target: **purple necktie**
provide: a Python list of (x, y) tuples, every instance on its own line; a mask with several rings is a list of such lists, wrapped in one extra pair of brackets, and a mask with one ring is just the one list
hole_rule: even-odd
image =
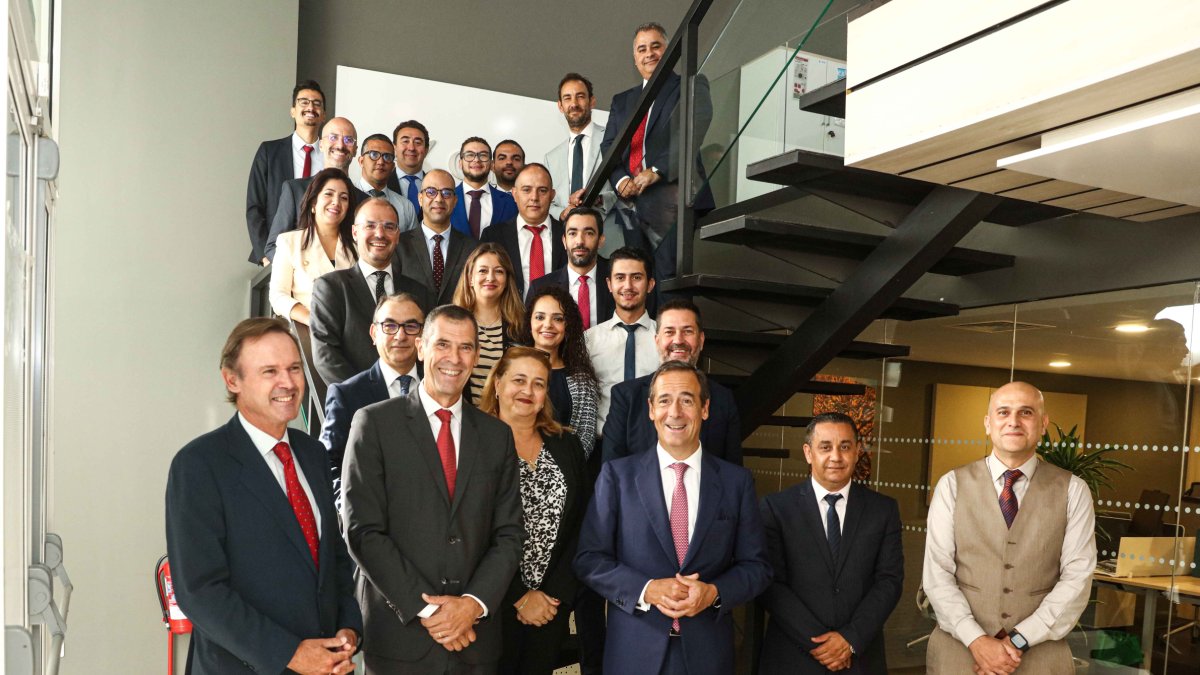
[(1013, 487), (1016, 481), (1023, 475), (1020, 470), (1012, 469), (1003, 473), (1004, 485), (999, 498), (999, 505), (1007, 526), (1011, 528), (1013, 522), (1018, 512), (1018, 502)]
[(481, 203), (480, 198), (484, 190), (470, 190), (467, 194), (471, 197), (468, 214), (468, 220), (473, 238), (479, 239), (481, 230)]

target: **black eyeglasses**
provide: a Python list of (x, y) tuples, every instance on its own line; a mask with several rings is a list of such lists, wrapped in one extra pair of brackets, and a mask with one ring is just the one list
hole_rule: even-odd
[(386, 162), (393, 162), (396, 156), (392, 153), (381, 152), (376, 150), (372, 150), (362, 153), (373, 161), (377, 161), (381, 158)]
[(491, 152), (472, 152), (468, 151), (460, 154), (462, 159), (469, 162), (477, 160), (483, 162), (491, 161)]
[(375, 322), (386, 335), (395, 335), (403, 328), (404, 333), (411, 336), (421, 335), (423, 328), (423, 324), (412, 320), (403, 323), (399, 323), (392, 321)]
[(311, 107), (314, 109), (323, 109), (324, 105), (323, 101), (315, 99), (301, 98), (297, 98), (295, 101), (296, 106), (302, 108), (307, 107)]
[(436, 198), (439, 194), (445, 199), (449, 199), (455, 195), (455, 189), (451, 188), (441, 188), (440, 190), (437, 188), (430, 187), (420, 190), (427, 197), (431, 199)]

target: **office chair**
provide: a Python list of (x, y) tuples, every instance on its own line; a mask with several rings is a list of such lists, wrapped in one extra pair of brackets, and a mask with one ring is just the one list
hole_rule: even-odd
[[(1135, 537), (1153, 537), (1162, 536), (1162, 516), (1171, 497), (1166, 493), (1156, 490), (1143, 490), (1139, 499), (1142, 508), (1134, 511), (1126, 536)], [(1155, 506), (1160, 507), (1155, 510)]]

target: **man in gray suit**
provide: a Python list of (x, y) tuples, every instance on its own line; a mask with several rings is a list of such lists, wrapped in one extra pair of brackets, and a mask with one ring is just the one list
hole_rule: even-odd
[(422, 217), (420, 227), (401, 233), (397, 249), (397, 256), (400, 261), (403, 275), (417, 282), (427, 289), (433, 305), (451, 304), (465, 262), (477, 243), (474, 239), (451, 226), (451, 216), (457, 202), (454, 179), (448, 172), (438, 169), (425, 174), (419, 195)]
[(364, 653), (367, 674), (480, 675), (495, 672), (501, 649), (500, 605), (520, 560), (524, 535), (514, 441), (506, 424), (463, 402), (462, 391), (478, 358), (476, 323), (471, 312), (453, 305), (442, 305), (429, 313), (417, 350), (426, 370), (416, 397), (395, 398), (360, 409), (353, 419), (343, 472), (344, 501), (343, 516), (350, 553), (359, 566), (358, 593), (364, 616)]
[[(569, 130), (569, 137), (546, 154), (545, 164), (551, 173), (555, 194), (551, 204), (551, 211), (559, 221), (565, 221), (567, 213), (574, 207), (581, 205), (580, 197), (603, 157), (600, 145), (606, 128), (592, 121), (592, 111), (596, 105), (592, 83), (582, 75), (573, 72), (565, 75), (560, 82), (557, 102), (559, 110), (564, 114)], [(611, 224), (616, 195), (606, 180), (600, 203), (595, 206), (608, 216), (605, 222)]]

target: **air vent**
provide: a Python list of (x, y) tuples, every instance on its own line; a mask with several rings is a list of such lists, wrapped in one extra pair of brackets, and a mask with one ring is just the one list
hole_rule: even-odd
[(984, 321), (950, 325), (951, 327), (963, 330), (990, 334), (1033, 330), (1052, 329), (1056, 326), (1045, 324), (1039, 324), (1024, 322), (1014, 322), (1010, 320), (998, 320), (994, 321)]

